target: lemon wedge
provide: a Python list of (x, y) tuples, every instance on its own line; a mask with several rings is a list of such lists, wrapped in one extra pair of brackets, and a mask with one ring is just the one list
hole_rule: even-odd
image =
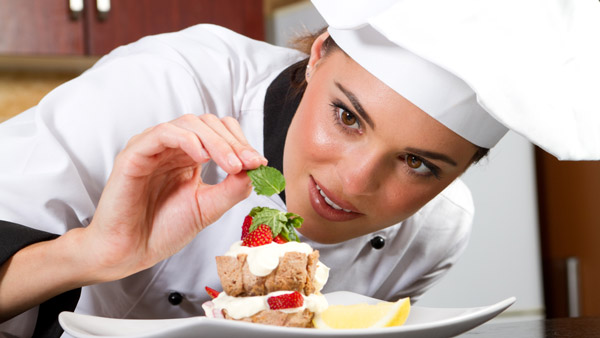
[(409, 298), (403, 298), (395, 302), (381, 302), (374, 304), (334, 305), (330, 306), (324, 311), (314, 316), (313, 323), (315, 328), (326, 329), (347, 329), (370, 328), (379, 328), (403, 325), (408, 317), (411, 305)]

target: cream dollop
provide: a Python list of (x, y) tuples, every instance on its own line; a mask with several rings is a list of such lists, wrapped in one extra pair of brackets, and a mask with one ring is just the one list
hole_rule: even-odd
[(250, 272), (256, 276), (267, 276), (278, 266), (280, 257), (283, 257), (286, 252), (298, 252), (308, 254), (312, 253), (313, 249), (307, 243), (293, 242), (288, 242), (283, 244), (273, 243), (255, 247), (250, 247), (242, 246), (242, 241), (239, 241), (232, 244), (230, 248), (225, 254), (227, 256), (237, 257), (238, 254), (247, 254), (247, 260)]
[[(277, 291), (264, 296), (242, 297), (235, 297), (227, 295), (225, 292), (221, 292), (218, 297), (212, 300), (216, 309), (223, 309), (227, 310), (227, 314), (234, 319), (239, 319), (251, 316), (263, 310), (270, 309), (267, 300), (269, 297), (278, 296), (284, 294), (293, 293), (290, 291)], [(288, 313), (302, 312), (305, 308), (316, 314), (322, 312), (328, 307), (328, 303), (326, 299), (322, 294), (321, 293), (308, 295), (310, 296), (303, 295), (304, 299), (303, 305), (301, 307), (278, 310)]]
[(318, 260), (316, 267), (315, 275), (313, 280), (313, 284), (317, 291), (320, 292), (326, 283), (328, 279), (330, 268), (326, 266), (326, 265), (319, 261)]

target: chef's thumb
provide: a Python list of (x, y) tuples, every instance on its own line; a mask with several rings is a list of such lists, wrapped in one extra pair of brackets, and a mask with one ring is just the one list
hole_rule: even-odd
[(204, 189), (199, 190), (197, 196), (198, 204), (202, 214), (201, 216), (205, 227), (217, 220), (227, 211), (242, 200), (248, 197), (252, 189), (251, 182), (245, 170), (237, 174), (230, 174), (221, 182), (215, 185), (204, 186)]

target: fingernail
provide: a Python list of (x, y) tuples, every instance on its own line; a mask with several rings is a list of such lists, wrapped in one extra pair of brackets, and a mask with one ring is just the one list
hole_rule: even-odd
[(246, 161), (253, 161), (259, 158), (257, 154), (255, 152), (248, 150), (244, 150), (243, 152), (242, 150), (241, 157)]
[(228, 163), (233, 167), (241, 167), (242, 165), (242, 164), (236, 155), (232, 153), (231, 152), (228, 156)]
[(210, 155), (208, 153), (205, 149), (201, 149), (200, 151), (200, 155), (204, 158), (206, 159), (210, 159)]

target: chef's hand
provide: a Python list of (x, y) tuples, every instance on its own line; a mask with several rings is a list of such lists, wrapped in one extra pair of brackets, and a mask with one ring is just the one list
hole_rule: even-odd
[[(245, 171), (267, 163), (266, 159), (256, 152), (248, 143), (237, 121), (228, 117), (220, 119), (213, 115), (192, 116), (187, 114), (173, 121), (155, 126), (132, 138), (125, 148), (117, 157), (111, 174), (102, 195), (92, 222), (85, 230), (85, 241), (91, 266), (96, 266), (99, 280), (115, 280), (147, 268), (179, 251), (203, 229), (220, 218), (222, 214), (251, 193), (251, 183)], [(212, 159), (229, 175), (225, 180), (215, 185), (208, 185), (201, 181), (201, 165)]]
[[(252, 186), (244, 170), (253, 169), (267, 161), (249, 146), (238, 123), (232, 118), (219, 119), (212, 115), (194, 116), (190, 115), (156, 126), (132, 138), (117, 158), (93, 219), (88, 227), (72, 229), (56, 239), (32, 244), (20, 250), (0, 266), (0, 323), (59, 294), (81, 286), (119, 279), (149, 267), (177, 252), (192, 240), (197, 233), (218, 219), (224, 212), (249, 195)], [(201, 179), (201, 164), (213, 160), (229, 174), (225, 180), (215, 185), (204, 184)]]

